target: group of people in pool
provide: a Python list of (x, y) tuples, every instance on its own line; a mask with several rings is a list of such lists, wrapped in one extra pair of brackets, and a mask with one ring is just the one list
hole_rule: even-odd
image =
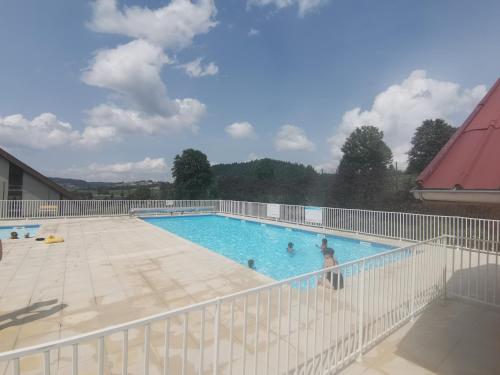
[[(10, 235), (10, 239), (15, 239), (13, 240), (19, 239), (18, 233), (16, 231), (12, 231)], [(30, 238), (30, 234), (27, 232), (26, 234), (25, 232), (24, 238)]]
[[(323, 264), (323, 268), (330, 268), (340, 264), (337, 259), (336, 260), (334, 249), (328, 246), (328, 242), (326, 238), (323, 238), (321, 244), (322, 245), (315, 245), (321, 250), (324, 259)], [(328, 282), (326, 283), (321, 280), (321, 277), (319, 282), (324, 285), (329, 287), (333, 287), (335, 290), (339, 288), (342, 289), (344, 286), (344, 282), (342, 274), (339, 272), (330, 271), (326, 273), (325, 277)], [(295, 253), (294, 244), (290, 241), (286, 250), (290, 254)], [(248, 259), (248, 267), (252, 269), (256, 269), (255, 263), (255, 259)]]

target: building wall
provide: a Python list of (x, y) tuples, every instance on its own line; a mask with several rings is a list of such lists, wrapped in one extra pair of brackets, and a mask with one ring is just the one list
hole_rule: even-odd
[(0, 200), (4, 200), (7, 199), (8, 187), (9, 166), (9, 162), (1, 157), (0, 158)]
[(46, 185), (35, 179), (30, 175), (24, 172), (23, 181), (23, 200), (60, 200), (60, 194)]

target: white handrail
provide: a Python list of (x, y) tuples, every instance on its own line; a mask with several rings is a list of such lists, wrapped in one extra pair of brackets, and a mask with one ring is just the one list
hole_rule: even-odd
[(440, 215), (432, 215), (400, 212), (321, 207), (321, 222), (306, 221), (307, 206), (279, 204), (279, 216), (268, 211), (268, 203), (222, 200), (73, 200), (69, 201), (60, 200), (42, 201), (38, 200), (18, 201), (0, 200), (0, 220), (60, 218), (128, 215), (131, 210), (167, 209), (213, 207), (214, 212), (276, 221), (355, 233), (417, 242), (443, 235), (466, 238), (467, 247), (479, 249), (477, 245), (488, 246), (488, 241), (496, 243), (500, 242), (500, 220)]
[(444, 235), (467, 238), (468, 247), (473, 247), (480, 243), (482, 247), (488, 243), (478, 241), (486, 239), (496, 243), (500, 242), (500, 220), (439, 215), (433, 215), (409, 213), (337, 208), (319, 207), (322, 211), (322, 221), (314, 224), (305, 220), (305, 212), (307, 207), (303, 206), (280, 204), (280, 214), (277, 218), (272, 212), (268, 215), (266, 203), (229, 201), (221, 200), (219, 205), (221, 213), (272, 220), (294, 224), (318, 227), (326, 229), (345, 231), (360, 234), (418, 242)]
[[(174, 326), (184, 334), (181, 355), (184, 368), (187, 360), (187, 335), (192, 333), (190, 318), (193, 314), (201, 314), (201, 337), (215, 344), (211, 361), (214, 374), (223, 359), (220, 353), (230, 353), (229, 368), (238, 367), (233, 361), (235, 321), (243, 320), (243, 362), (253, 366), (254, 372), (261, 370), (265, 373), (269, 370), (271, 356), (276, 355), (278, 369), (298, 369), (304, 366), (323, 366), (322, 371), (335, 371), (359, 356), (368, 348), (404, 321), (411, 318), (434, 300), (446, 295), (468, 299), (496, 306), (500, 305), (500, 288), (497, 289), (500, 247), (500, 222), (496, 220), (365, 210), (321, 207), (321, 222), (306, 221), (306, 206), (279, 204), (279, 215), (268, 216), (267, 203), (217, 200), (150, 201), (0, 201), (0, 219), (80, 217), (128, 215), (131, 209), (158, 209), (214, 207), (214, 211), (222, 214), (278, 221), (298, 225), (420, 242), (323, 270), (313, 272), (126, 323), (65, 339), (0, 353), (0, 361), (11, 361), (13, 374), (19, 374), (22, 358), (34, 355), (43, 355), (45, 368), (50, 371), (51, 351), (72, 346), (74, 374), (78, 372), (78, 346), (86, 341), (95, 341), (97, 345), (98, 370), (105, 371), (105, 338), (117, 333), (123, 333), (122, 371), (127, 374), (128, 358), (128, 332), (131, 328), (144, 330), (144, 372), (149, 372), (149, 351), (152, 344), (151, 325), (165, 321), (163, 349), (165, 366), (169, 366), (172, 347), (169, 343), (170, 333)], [(278, 324), (278, 332), (284, 332), (285, 342), (277, 341), (277, 347), (272, 346), (270, 328), (265, 329), (266, 335), (259, 335), (260, 324), (271, 327)], [(323, 289), (320, 296), (315, 283), (335, 280), (339, 286), (343, 274), (346, 288), (336, 291)], [(204, 365), (205, 340), (200, 339), (198, 365), (202, 369)], [(222, 350), (221, 334), (230, 331), (229, 348)], [(229, 305), (231, 316), (229, 329), (221, 317)], [(254, 350), (247, 353), (246, 344), (253, 337)], [(176, 327), (173, 317), (182, 317), (183, 326)], [(247, 328), (247, 321), (254, 318), (255, 329)], [(259, 343), (264, 343), (265, 352), (259, 354)], [(312, 336), (315, 340), (312, 349), (307, 347)], [(318, 344), (318, 324), (322, 324), (320, 339)], [(280, 361), (280, 353), (286, 354), (286, 362)], [(235, 309), (238, 302), (243, 304), (243, 310)], [(270, 305), (274, 303), (277, 294), (278, 307)], [(314, 326), (309, 325), (312, 313)], [(290, 350), (291, 344), (296, 345), (296, 350)], [(282, 326), (282, 321), (286, 322), (288, 329)], [(212, 332), (204, 327), (212, 325)], [(260, 362), (256, 356), (267, 359)], [(214, 318), (208, 318), (208, 310)], [(325, 342), (326, 332), (330, 338)], [(253, 354), (253, 361), (247, 358)], [(344, 306), (352, 306), (348, 311)]]
[[(256, 335), (259, 324), (266, 324), (270, 327), (271, 320), (293, 319), (303, 320), (303, 312), (300, 312), (300, 305), (305, 304), (303, 311), (308, 312), (306, 322), (309, 322), (309, 310), (314, 311), (314, 333), (317, 324), (329, 324), (330, 344), (325, 344), (324, 336), (315, 351), (308, 350), (304, 356), (294, 358), (297, 366), (308, 366), (309, 361), (316, 361), (333, 358), (332, 351), (336, 352), (341, 341), (343, 353), (339, 361), (327, 363), (321, 362), (322, 368), (332, 369), (357, 357), (371, 345), (440, 295), (445, 286), (441, 276), (444, 265), (436, 262), (425, 275), (417, 279), (415, 288), (416, 292), (410, 295), (402, 286), (409, 283), (410, 273), (404, 272), (414, 260), (420, 264), (430, 264), (440, 251), (446, 251), (447, 237), (438, 238), (396, 249), (318, 271), (313, 272), (184, 307), (88, 333), (47, 343), (0, 353), (0, 361), (13, 360), (14, 373), (19, 374), (17, 364), (25, 357), (41, 354), (66, 347), (72, 347), (74, 355), (73, 367), (78, 369), (78, 345), (93, 340), (97, 340), (100, 371), (104, 362), (104, 338), (122, 331), (124, 339), (123, 356), (127, 355), (128, 345), (126, 340), (129, 330), (136, 328), (144, 328), (145, 336), (145, 372), (149, 365), (150, 326), (161, 321), (166, 321), (166, 339), (168, 344), (169, 325), (173, 323), (171, 318), (183, 316), (184, 335), (188, 335), (188, 316), (201, 311), (204, 320), (206, 309), (215, 308), (215, 333), (211, 338), (216, 349), (213, 359), (213, 365), (217, 368), (218, 361), (223, 359), (218, 357), (218, 346), (222, 344), (218, 327), (221, 309), (229, 305), (234, 315), (234, 303), (245, 301), (245, 305), (256, 298)], [(340, 285), (345, 282), (345, 287), (336, 291), (338, 309), (339, 299), (344, 302), (340, 305), (345, 306), (349, 300), (353, 310), (337, 313), (336, 318), (344, 320), (344, 330), (333, 332), (333, 288), (323, 288), (322, 297), (317, 296), (319, 288), (313, 286), (318, 282), (326, 283), (335, 281)], [(279, 291), (279, 296), (286, 287), (289, 291), (289, 296), (295, 295), (294, 289), (298, 292), (298, 299), (289, 300), (288, 311), (283, 310), (280, 296), (277, 316), (272, 315), (271, 302), (271, 294)], [(263, 338), (255, 337), (255, 345), (263, 340), (266, 342), (266, 357), (270, 355), (269, 331)], [(379, 295), (385, 303), (384, 307), (377, 306), (378, 300), (370, 299), (370, 293), (382, 293), (387, 293)], [(259, 309), (259, 296), (263, 293), (267, 294), (267, 309)], [(330, 303), (330, 310), (325, 309), (318, 315), (318, 298), (322, 298), (323, 307), (326, 302)], [(320, 314), (328, 314), (332, 315), (326, 323)], [(310, 327), (307, 323), (305, 335), (309, 335)], [(200, 342), (200, 357), (203, 353), (203, 343)], [(244, 308), (245, 320), (250, 309)], [(255, 372), (260, 364), (255, 358)], [(349, 334), (346, 330), (346, 318), (349, 324)], [(299, 339), (298, 345), (309, 345)], [(293, 306), (297, 304), (298, 316)], [(345, 342), (349, 342), (349, 348), (344, 347)], [(410, 305), (415, 306), (413, 310), (408, 309)], [(301, 296), (308, 296), (305, 302)], [(252, 332), (246, 331), (246, 335), (252, 335)], [(231, 335), (230, 346), (234, 343)], [(301, 293), (301, 289), (306, 289), (305, 293)], [(262, 314), (262, 323), (258, 320)], [(165, 353), (168, 357), (168, 345)], [(345, 280), (339, 279), (342, 274)], [(354, 301), (352, 295), (357, 295)], [(353, 333), (350, 327), (353, 323)], [(371, 334), (366, 331), (369, 327)], [(184, 350), (186, 344), (184, 336)], [(264, 365), (269, 366), (269, 361)], [(331, 335), (335, 335), (334, 341)], [(308, 297), (314, 295), (313, 299)]]

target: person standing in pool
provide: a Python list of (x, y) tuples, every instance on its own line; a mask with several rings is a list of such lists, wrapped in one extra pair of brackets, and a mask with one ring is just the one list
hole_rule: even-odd
[(295, 251), (294, 246), (292, 242), (289, 242), (288, 244), (287, 251), (289, 254), (293, 254)]
[[(333, 287), (334, 290), (341, 289), (344, 287), (344, 283), (343, 276), (340, 272), (328, 271), (325, 275), (326, 280), (329, 282), (324, 284), (329, 287)], [(333, 249), (327, 248), (323, 253), (324, 257), (324, 261), (323, 268), (330, 268), (339, 265), (337, 259), (335, 258)], [(322, 282), (319, 283), (322, 284)]]
[(11, 231), (10, 239), (18, 239), (18, 233), (14, 231), (12, 233)]
[(321, 251), (323, 254), (324, 255), (327, 250), (330, 249), (333, 251), (334, 250), (328, 247), (328, 242), (326, 238), (323, 238), (321, 244), (321, 246), (316, 245)]
[(321, 242), (321, 245), (320, 246), (316, 245), (316, 247), (318, 247), (323, 253), (326, 250), (327, 246), (327, 239), (325, 238), (323, 238)]

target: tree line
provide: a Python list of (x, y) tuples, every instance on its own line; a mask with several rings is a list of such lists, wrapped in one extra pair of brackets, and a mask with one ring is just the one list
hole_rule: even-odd
[(266, 158), (247, 162), (210, 165), (208, 158), (201, 150), (187, 149), (175, 156), (172, 169), (173, 182), (164, 182), (154, 191), (146, 186), (139, 187), (129, 197), (135, 199), (225, 199), (351, 208), (474, 216), (494, 216), (486, 214), (484, 207), (458, 207), (452, 204), (428, 205), (413, 198), (410, 191), (416, 184), (416, 178), (454, 134), (456, 129), (441, 119), (430, 119), (424, 121), (416, 130), (411, 140), (411, 147), (408, 153), (408, 162), (406, 170), (398, 170), (393, 162), (393, 156), (390, 148), (384, 141), (384, 133), (376, 127), (368, 125), (358, 127), (347, 138), (341, 149), (343, 155), (335, 173), (318, 173), (312, 166)]
[(393, 164), (392, 151), (384, 141), (382, 131), (373, 126), (361, 126), (355, 129), (346, 140), (341, 149), (343, 155), (336, 172), (332, 174), (319, 173), (311, 166), (269, 159), (263, 159), (242, 163), (222, 164), (210, 166), (207, 156), (199, 150), (188, 149), (175, 157), (172, 172), (174, 180), (171, 192), (173, 199), (205, 199), (210, 198), (327, 206), (372, 209), (408, 210), (419, 204), (408, 191), (415, 185), (415, 178), (434, 157), (454, 133), (456, 129), (441, 119), (424, 121), (417, 129), (411, 141), (411, 148), (408, 153), (408, 166), (406, 171), (398, 171)]

